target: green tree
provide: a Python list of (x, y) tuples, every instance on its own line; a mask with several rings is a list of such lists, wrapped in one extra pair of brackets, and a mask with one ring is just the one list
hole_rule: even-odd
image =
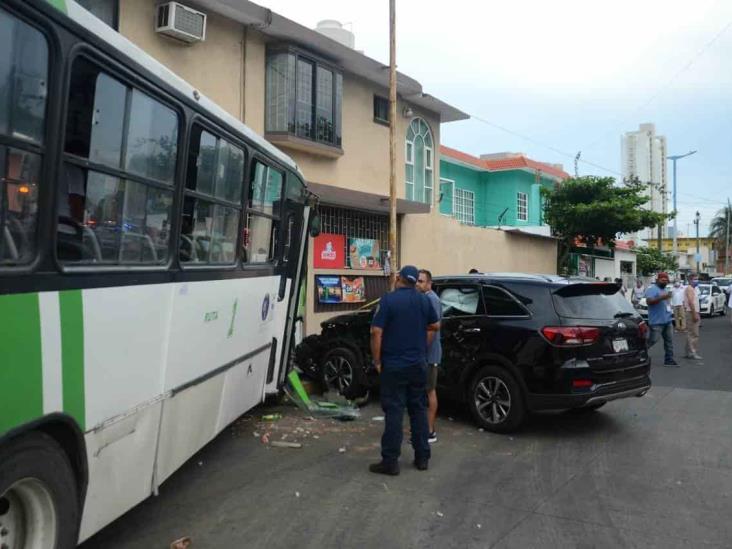
[(591, 248), (600, 243), (614, 248), (614, 242), (619, 233), (631, 233), (666, 222), (672, 216), (643, 209), (648, 200), (646, 193), (647, 185), (636, 179), (624, 182), (623, 185), (616, 185), (614, 179), (610, 177), (585, 176), (566, 180), (552, 190), (542, 189), (545, 200), (545, 211), (544, 218), (560, 241), (560, 251), (558, 259), (558, 272), (568, 272), (569, 252), (576, 243), (582, 243)]
[[(728, 228), (728, 223), (732, 225), (732, 205), (729, 204), (724, 207), (715, 215), (710, 224), (709, 236), (714, 239), (715, 247), (718, 252), (718, 257), (724, 259), (727, 248), (727, 242), (728, 234), (731, 241), (732, 239), (732, 226)], [(730, 248), (732, 252), (732, 243), (730, 243)]]
[(640, 247), (636, 249), (637, 273), (647, 276), (651, 275), (660, 271), (674, 271), (678, 269), (678, 264), (675, 258), (669, 254), (663, 253), (656, 248)]

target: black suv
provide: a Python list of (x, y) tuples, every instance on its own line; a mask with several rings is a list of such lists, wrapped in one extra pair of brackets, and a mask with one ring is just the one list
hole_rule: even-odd
[[(616, 284), (546, 275), (511, 274), (434, 277), (433, 287), (442, 304), (441, 334), (444, 355), (438, 374), (439, 395), (467, 403), (479, 426), (494, 432), (511, 432), (522, 424), (528, 411), (577, 408), (595, 410), (611, 400), (645, 394), (650, 387), (650, 362), (646, 343), (647, 325), (621, 293)], [(322, 334), (305, 339), (298, 349), (296, 359), (303, 369), (319, 376), (326, 385), (334, 387), (350, 398), (360, 397), (378, 384), (378, 377), (372, 367), (369, 346), (370, 323), (376, 307), (373, 303), (369, 308), (337, 316), (322, 323)]]

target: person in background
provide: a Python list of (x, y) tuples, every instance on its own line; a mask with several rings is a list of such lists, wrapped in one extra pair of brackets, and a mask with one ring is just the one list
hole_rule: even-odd
[(650, 334), (648, 342), (650, 348), (662, 337), (664, 342), (664, 366), (673, 367), (679, 366), (674, 359), (673, 348), (672, 310), (670, 301), (672, 296), (671, 292), (666, 290), (669, 280), (668, 273), (661, 272), (657, 275), (655, 284), (648, 287), (645, 294), (646, 301), (648, 308), (648, 323), (650, 327)]
[(369, 470), (374, 473), (398, 476), (403, 431), (402, 422), (405, 405), (409, 413), (414, 453), (414, 466), (421, 471), (427, 470), (431, 454), (428, 439), (426, 372), (427, 349), (439, 327), (439, 319), (428, 298), (415, 288), (419, 274), (416, 267), (409, 265), (400, 269), (395, 290), (382, 296), (371, 326), (371, 351), (375, 369), (379, 373), (381, 403), (385, 416), (384, 432), (381, 441), (382, 461), (369, 465)]
[(639, 277), (636, 281), (636, 285), (633, 290), (631, 298), (633, 305), (637, 305), (640, 301), (645, 295), (646, 290), (641, 279)]
[(699, 296), (697, 292), (698, 282), (698, 276), (692, 273), (689, 277), (689, 284), (684, 290), (684, 295), (683, 303), (686, 313), (687, 332), (686, 351), (685, 359), (700, 360), (703, 358), (698, 354), (699, 329), (701, 320)]
[[(437, 437), (435, 427), (438, 404), (436, 390), (436, 386), (438, 374), (438, 368), (441, 361), (442, 350), (439, 330), (435, 335), (427, 351), (427, 383), (426, 387), (428, 402), (428, 419), (429, 431), (428, 442), (433, 443), (437, 441)], [(417, 283), (417, 289), (425, 295), (429, 300), (439, 319), (441, 320), (441, 305), (440, 300), (436, 293), (432, 290), (432, 276), (430, 271), (423, 269), (419, 271)]]
[(469, 274), (479, 274), (479, 272), (476, 268), (472, 268), (469, 270)]
[(614, 282), (619, 287), (619, 291), (624, 298), (627, 298), (627, 290), (621, 278), (616, 278)]
[(672, 297), (671, 302), (673, 310), (675, 328), (677, 332), (683, 332), (686, 328), (686, 315), (684, 305), (684, 299), (685, 289), (681, 285), (680, 281), (677, 279), (674, 283), (672, 291)]

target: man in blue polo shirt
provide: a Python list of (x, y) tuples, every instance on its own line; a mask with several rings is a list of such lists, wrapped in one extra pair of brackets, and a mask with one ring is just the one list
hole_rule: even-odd
[(672, 292), (666, 290), (669, 280), (668, 274), (664, 272), (659, 272), (656, 277), (656, 282), (646, 290), (645, 295), (648, 311), (648, 323), (650, 327), (650, 335), (648, 343), (649, 347), (653, 346), (658, 340), (661, 335), (664, 342), (664, 365), (674, 367), (679, 365), (674, 359), (672, 334), (673, 332), (672, 326), (673, 316), (671, 302)]
[(382, 461), (369, 466), (371, 472), (392, 475), (399, 475), (399, 460), (403, 433), (402, 422), (405, 405), (409, 413), (415, 459), (414, 464), (418, 470), (427, 470), (430, 457), (426, 408), (426, 349), (439, 328), (439, 318), (426, 296), (417, 291), (418, 268), (412, 266), (404, 266), (399, 273), (395, 291), (384, 295), (381, 299), (371, 327), (371, 349), (375, 367), (380, 375), (380, 388), (381, 402), (385, 415), (385, 425), (381, 443)]

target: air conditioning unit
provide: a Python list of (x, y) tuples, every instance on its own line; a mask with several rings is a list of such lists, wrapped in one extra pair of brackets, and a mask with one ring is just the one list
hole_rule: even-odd
[(192, 43), (205, 40), (206, 22), (206, 14), (200, 12), (183, 5), (177, 2), (167, 2), (157, 6), (156, 32), (169, 36), (188, 43)]

